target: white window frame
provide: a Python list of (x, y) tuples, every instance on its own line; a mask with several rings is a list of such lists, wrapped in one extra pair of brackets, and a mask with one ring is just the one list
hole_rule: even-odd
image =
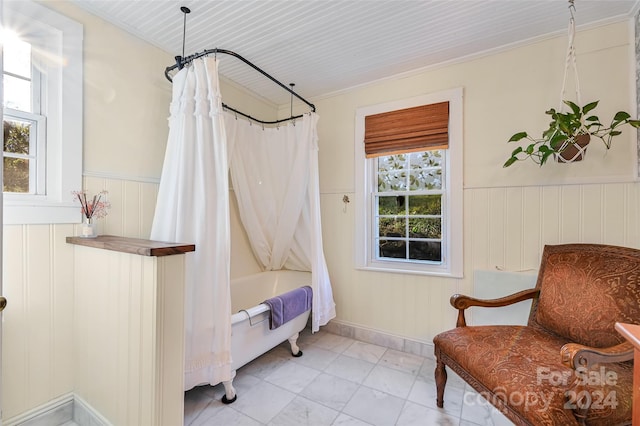
[[(30, 194), (46, 194), (46, 118), (42, 115), (30, 113), (9, 108), (4, 108), (4, 119), (28, 122), (31, 124), (29, 148), (29, 154), (5, 153), (5, 156), (11, 158), (23, 158), (29, 160), (29, 184)], [(18, 195), (28, 195), (22, 193)], [(14, 193), (6, 193), (6, 195)]]
[(42, 73), (43, 78), (40, 100), (40, 112), (46, 119), (46, 141), (42, 148), (46, 155), (44, 170), (46, 174), (45, 181), (45, 191), (40, 190), (33, 194), (4, 193), (4, 224), (78, 223), (81, 219), (80, 209), (73, 201), (71, 191), (82, 189), (82, 158), (83, 104), (82, 100), (83, 70), (82, 59), (83, 25), (31, 0), (2, 2), (3, 12), (2, 27), (18, 30), (31, 36), (25, 40), (60, 61), (45, 61), (46, 70)]
[[(355, 236), (355, 263), (357, 269), (387, 272), (430, 275), (463, 278), (463, 92), (462, 87), (430, 94), (356, 109), (355, 130), (355, 183), (356, 187), (355, 202), (356, 217)], [(375, 205), (376, 177), (375, 158), (365, 158), (364, 146), (365, 116), (436, 103), (449, 101), (449, 147), (445, 155), (445, 171), (444, 175), (446, 196), (443, 197), (443, 216), (444, 234), (442, 244), (442, 262), (436, 263), (404, 261), (400, 259), (386, 260), (376, 259), (375, 248)]]

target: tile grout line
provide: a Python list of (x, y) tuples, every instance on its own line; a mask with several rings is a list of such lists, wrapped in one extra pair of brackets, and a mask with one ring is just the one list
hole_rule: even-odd
[[(324, 336), (328, 335), (338, 337), (338, 339), (305, 334), (301, 342), (310, 350), (314, 348), (320, 351), (316, 354), (319, 364), (312, 365), (284, 356), (286, 342), (269, 351), (272, 355), (267, 358), (260, 357), (248, 364), (253, 364), (257, 370), (246, 370), (247, 374), (242, 374), (244, 367), (238, 370), (238, 377), (251, 377), (252, 388), (261, 384), (267, 384), (294, 396), (276, 413), (268, 417), (262, 416), (262, 421), (252, 415), (261, 416), (259, 411), (251, 411), (252, 416), (234, 407), (234, 404), (223, 406), (217, 401), (219, 392), (224, 392), (220, 384), (209, 388), (194, 396), (194, 406), (198, 406), (197, 397), (204, 397), (207, 402), (185, 426), (208, 425), (219, 424), (223, 412), (227, 422), (232, 421), (228, 418), (229, 412), (263, 426), (276, 426), (274, 419), (282, 418), (288, 412), (296, 418), (293, 402), (299, 400), (298, 405), (306, 406), (308, 411), (317, 406), (321, 417), (327, 413), (333, 415), (328, 424), (335, 424), (338, 419), (342, 420), (352, 418), (355, 422), (368, 424), (365, 418), (368, 407), (363, 408), (362, 403), (368, 400), (360, 398), (360, 408), (355, 397), (364, 390), (383, 394), (395, 400), (393, 424), (405, 425), (407, 420), (415, 417), (417, 413), (427, 413), (435, 419), (440, 418), (453, 424), (470, 426), (476, 423), (463, 419), (465, 407), (463, 399), (468, 387), (449, 386), (457, 389), (462, 396), (457, 412), (438, 410), (429, 403), (416, 401), (424, 396), (425, 386), (434, 385), (426, 372), (432, 359), (423, 355), (408, 352), (328, 332)], [(315, 391), (304, 392), (322, 375), (349, 382), (354, 385), (353, 391), (343, 393), (346, 401), (340, 401), (339, 408), (330, 404), (331, 400), (321, 397), (314, 399), (310, 392), (323, 392), (320, 383)], [(297, 382), (297, 387), (302, 386), (298, 392), (294, 392), (284, 386), (287, 382), (287, 374), (281, 373), (280, 377), (274, 376), (275, 383), (266, 379), (285, 365), (307, 368), (315, 372), (314, 377), (306, 383)], [(340, 370), (330, 372), (331, 367), (341, 356), (356, 361), (371, 364), (367, 372), (357, 382), (335, 373)], [(363, 344), (384, 348), (374, 362), (369, 361), (371, 354), (375, 355), (377, 351), (369, 352)], [(483, 417), (487, 426), (495, 424), (491, 414), (488, 410)], [(398, 382), (389, 382), (391, 387), (385, 390), (385, 379), (394, 380), (398, 376)], [(207, 408), (213, 413), (206, 419), (202, 417)], [(390, 392), (397, 390), (406, 394), (402, 397)], [(344, 410), (356, 401), (349, 413)], [(413, 359), (405, 360), (401, 359), (404, 354)], [(392, 372), (395, 373), (390, 377), (384, 376)], [(329, 397), (335, 388), (328, 391)], [(418, 383), (422, 383), (420, 388), (416, 388)], [(421, 361), (417, 365), (415, 359)], [(323, 365), (320, 369), (315, 365)], [(371, 383), (365, 384), (369, 378)], [(223, 410), (227, 407), (233, 410)], [(376, 370), (376, 376), (372, 376)]]

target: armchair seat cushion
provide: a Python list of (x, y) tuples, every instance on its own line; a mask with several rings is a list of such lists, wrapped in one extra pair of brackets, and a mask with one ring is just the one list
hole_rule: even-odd
[(597, 372), (607, 372), (603, 377), (590, 376), (586, 373), (581, 376), (561, 362), (560, 350), (567, 340), (537, 327), (525, 326), (502, 326), (475, 326), (459, 327), (439, 334), (434, 339), (438, 357), (491, 402), (498, 407), (508, 407), (518, 413), (518, 417), (533, 425), (578, 425), (572, 410), (581, 391), (577, 386), (583, 381), (590, 380), (589, 386), (590, 409), (585, 423), (592, 425), (614, 425), (623, 424), (630, 419), (632, 379), (632, 362), (608, 364)]

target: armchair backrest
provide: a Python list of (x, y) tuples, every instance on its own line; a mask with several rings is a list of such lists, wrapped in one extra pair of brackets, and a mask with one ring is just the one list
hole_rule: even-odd
[(614, 329), (615, 322), (640, 324), (640, 250), (630, 248), (595, 244), (566, 244), (564, 245), (548, 245), (544, 247), (536, 288), (540, 289), (539, 296), (533, 303), (529, 319), (529, 325), (543, 328), (572, 342), (595, 347), (607, 347), (623, 342), (623, 338)]

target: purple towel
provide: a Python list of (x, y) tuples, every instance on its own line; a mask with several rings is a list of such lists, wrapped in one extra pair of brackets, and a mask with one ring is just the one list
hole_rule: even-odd
[(269, 306), (271, 312), (270, 317), (270, 329), (275, 329), (312, 308), (312, 289), (308, 286), (303, 286), (267, 300), (263, 302)]

